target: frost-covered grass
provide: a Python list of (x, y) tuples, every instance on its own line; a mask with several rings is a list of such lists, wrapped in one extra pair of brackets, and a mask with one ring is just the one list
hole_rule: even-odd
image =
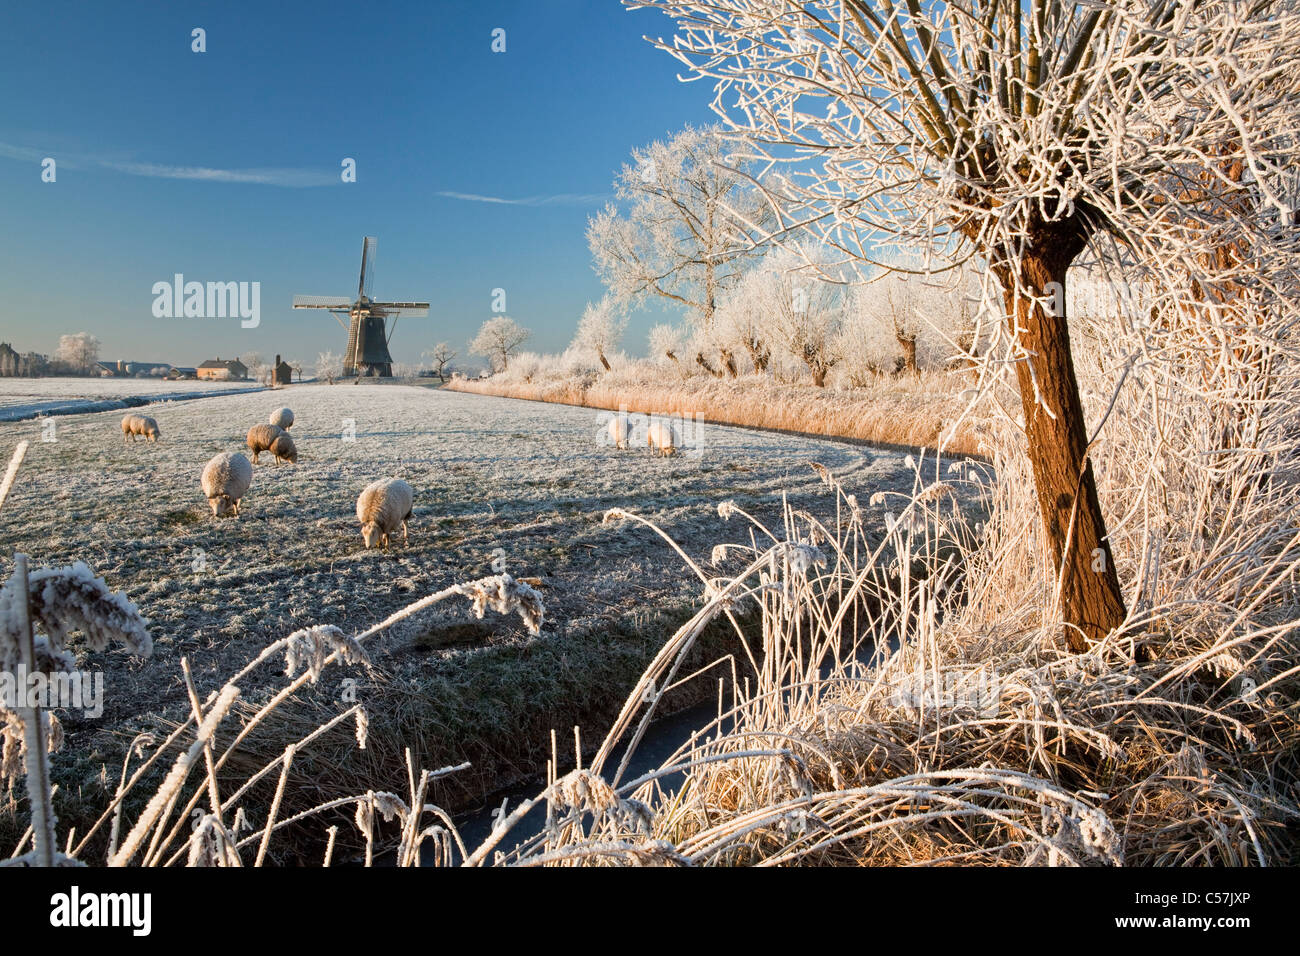
[[(295, 386), (272, 393), (227, 395), (152, 407), (163, 436), (158, 444), (124, 444), (116, 411), (59, 418), (55, 442), (43, 442), (39, 421), (0, 424), (5, 448), (26, 437), (31, 448), (0, 519), (6, 549), (0, 572), (8, 575), (12, 551), (28, 553), (33, 569), (84, 561), (137, 604), (150, 621), (155, 651), (147, 663), (118, 654), (81, 663), (106, 668), (107, 710), (98, 722), (67, 716), (67, 744), (53, 765), (69, 801), (60, 814), (71, 821), (102, 806), (101, 767), (115, 780), (122, 748), (136, 730), (163, 734), (191, 710), (179, 660), (187, 657), (198, 693), (210, 694), (263, 649), (298, 629), (321, 624), (357, 634), (423, 596), (503, 569), (535, 582), (547, 605), (542, 634), (532, 636), (517, 618), (469, 618), (463, 605), (438, 604), (384, 629), (368, 647), (376, 672), (327, 674), (318, 688), (285, 702), (229, 765), (243, 770), (348, 708), (339, 700), (341, 678), (355, 677), (373, 729), (367, 751), (357, 751), (345, 727), (322, 754), (304, 750), (295, 763), (290, 801), (354, 793), (402, 767), (408, 745), (422, 767), (473, 760), (473, 770), (438, 779), (437, 797), (455, 806), (542, 764), (551, 728), (605, 723), (667, 633), (688, 616), (701, 587), (667, 543), (631, 528), (602, 524), (604, 510), (629, 507), (652, 517), (704, 563), (722, 526), (716, 504), (729, 498), (770, 519), (779, 518), (782, 493), (796, 507), (829, 508), (808, 465), (816, 460), (862, 489), (906, 489), (913, 482), (900, 454), (782, 435), (704, 426), (699, 454), (659, 459), (643, 448), (619, 452), (600, 442), (601, 417), (593, 410), (533, 404), (420, 387), (348, 384)], [(259, 464), (238, 518), (213, 519), (198, 484), (202, 466), (214, 453), (242, 449), (244, 432), (282, 404), (294, 409), (298, 465)], [(366, 552), (355, 516), (356, 496), (367, 483), (389, 474), (407, 479), (417, 491), (409, 546)], [(265, 665), (242, 682), (236, 712), (261, 706), (284, 682), (273, 666)]]
[(0, 421), (15, 421), (45, 415), (63, 415), (138, 406), (147, 403), (259, 389), (255, 382), (171, 381), (152, 378), (91, 378), (72, 377), (18, 378), (0, 378)]
[[(156, 734), (122, 776), (134, 781), (113, 846), (133, 862), (217, 864), (350, 852), (401, 863), (542, 864), (1271, 864), (1295, 862), (1300, 770), (1300, 647), (1297, 437), (1289, 419), (1300, 385), (1289, 357), (1279, 356), (1269, 400), (1232, 416), (1260, 445), (1209, 460), (1194, 450), (1214, 436), (1217, 410), (1193, 390), (1165, 389), (1154, 399), (1148, 375), (1104, 354), (1084, 367), (1091, 415), (1126, 375), (1094, 453), (1131, 614), (1126, 626), (1083, 653), (1069, 653), (1042, 564), (1035, 496), (1013, 420), (987, 421), (990, 464), (900, 457), (782, 435), (710, 428), (705, 458), (661, 459), (595, 446), (593, 411), (394, 386), (298, 388), (287, 396), (303, 425), (299, 471), (260, 467), (261, 509), (220, 528), (225, 548), (253, 566), (224, 567), (218, 579), (151, 584), (119, 547), (106, 580), (174, 621), (194, 596), (265, 607), (198, 641), (185, 626), (154, 627), (155, 660), (109, 665), (116, 728), (152, 727)], [(402, 473), (418, 488), (457, 481), (455, 464), (482, 468), (457, 486), (475, 523), (469, 545), (418, 508), (411, 551), (384, 555), (350, 550), (327, 489), (361, 481), (391, 444), (407, 447)], [(64, 813), (98, 828), (76, 855), (96, 861), (113, 816), (115, 769), (97, 791), (94, 777), (113, 740), (73, 720), (54, 766)], [(42, 530), (68, 524), (40, 496), (79, 479), (73, 450), (33, 447), (38, 467), (0, 512), (0, 527), (37, 555)], [(546, 760), (548, 781), (479, 846), (466, 846), (443, 808), (485, 784)], [(632, 778), (618, 749), (682, 699), (716, 701), (716, 717), (656, 768)], [(492, 575), (487, 548), (509, 538), (509, 571), (538, 585), (548, 616), (535, 638), (513, 617), (465, 621), (461, 595), (514, 612), (515, 581)], [(320, 456), (336, 439), (315, 424), (365, 405), (377, 423), (325, 465)], [(192, 403), (193, 423), (217, 429), (256, 406), (246, 395)], [(269, 514), (291, 505), (318, 515), (307, 548), (283, 542), (292, 526)], [(175, 451), (141, 444), (126, 454), (163, 456), (148, 469), (154, 487), (170, 487)], [(83, 416), (90, 453), (115, 461), (98, 430), (107, 416)], [(322, 603), (324, 560), (354, 589)], [(121, 704), (157, 696), (152, 719)], [(521, 825), (535, 806), (547, 810), (540, 832)], [(561, 493), (590, 506), (566, 518)], [(466, 562), (428, 570), (449, 551)], [(178, 651), (195, 662), (176, 677)], [(774, 488), (794, 491), (776, 508)]]
[[(1276, 354), (1266, 401), (1236, 405), (1167, 374), (1183, 356), (1136, 368), (1124, 360), (1133, 342), (1120, 339), (1089, 356), (1082, 383), (1093, 420), (1107, 422), (1093, 453), (1130, 616), (1124, 625), (1081, 653), (1069, 653), (1045, 562), (1033, 484), (1014, 420), (992, 421), (987, 445), (994, 468), (922, 462), (909, 494), (871, 494), (823, 475), (839, 506), (834, 524), (791, 509), (776, 527), (732, 509), (724, 573), (710, 574), (711, 602), (666, 641), (592, 759), (566, 774), (567, 761), (470, 860), (521, 865), (1253, 865), (1293, 864), (1299, 859), (1300, 701), (1300, 441), (1293, 424), (1300, 384), (1295, 356)], [(700, 669), (687, 660), (705, 623), (758, 604), (762, 626), (737, 629), (747, 648), (734, 664), (744, 679), (717, 693), (716, 717), (656, 768), (633, 778), (614, 755), (616, 742), (638, 739), (658, 707), (658, 689)], [(883, 509), (892, 515), (885, 545), (862, 539), (859, 524)], [(955, 497), (980, 497), (988, 511), (975, 523), (952, 508)], [(545, 807), (547, 823), (538, 833), (517, 825), (536, 804)], [(1224, 453), (1225, 426), (1248, 439)]]
[[(1300, 401), (1300, 360), (1288, 349), (1269, 350), (1267, 361), (1240, 367), (1175, 327), (1153, 336), (1141, 329), (1084, 336), (1076, 355), (1088, 420), (1097, 437), (1090, 451), (1128, 612), (1124, 625), (1079, 653), (1068, 652), (1021, 426), (1009, 416), (981, 410), (992, 470), (924, 462), (910, 494), (872, 493), (825, 476), (840, 505), (834, 525), (792, 509), (770, 535), (736, 510), (726, 573), (710, 577), (713, 600), (664, 644), (594, 757), (579, 771), (557, 771), (532, 801), (548, 810), (545, 828), (498, 833), (472, 859), (524, 865), (721, 864), (1278, 865), (1300, 861), (1300, 716), (1300, 435), (1293, 424)], [(616, 741), (636, 740), (657, 706), (656, 689), (699, 667), (685, 661), (704, 622), (759, 602), (762, 627), (743, 630), (749, 651), (737, 666), (746, 678), (717, 696), (717, 717), (657, 768), (632, 780), (613, 755)], [(893, 514), (885, 547), (861, 539), (858, 524), (882, 510)], [(981, 498), (986, 514), (974, 523), (952, 510), (953, 496)], [(1223, 361), (1236, 388), (1206, 389), (1203, 369)], [(826, 562), (810, 560), (804, 545), (815, 544)], [(861, 649), (881, 649), (865, 667)]]

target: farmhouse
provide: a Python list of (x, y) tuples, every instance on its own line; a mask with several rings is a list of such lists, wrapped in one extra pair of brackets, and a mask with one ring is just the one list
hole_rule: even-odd
[(237, 359), (223, 360), (218, 357), (204, 362), (196, 369), (197, 378), (207, 380), (247, 380), (248, 368)]
[(281, 360), (281, 356), (277, 354), (275, 360), (272, 372), (272, 385), (286, 385), (292, 383), (293, 368), (290, 364)]

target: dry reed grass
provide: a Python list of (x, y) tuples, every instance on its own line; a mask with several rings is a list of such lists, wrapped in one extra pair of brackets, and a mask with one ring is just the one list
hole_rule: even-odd
[(744, 378), (729, 380), (664, 376), (667, 381), (659, 384), (624, 376), (607, 376), (590, 383), (577, 378), (552, 379), (528, 382), (500, 376), (484, 379), (455, 378), (444, 387), (464, 392), (646, 414), (693, 415), (717, 423), (918, 448), (934, 448), (942, 441), (949, 454), (979, 454), (980, 433), (977, 424), (962, 416), (964, 406), (959, 393), (971, 383), (964, 373), (925, 371), (916, 376), (882, 377), (873, 388), (838, 391), (806, 385), (772, 383), (769, 379)]

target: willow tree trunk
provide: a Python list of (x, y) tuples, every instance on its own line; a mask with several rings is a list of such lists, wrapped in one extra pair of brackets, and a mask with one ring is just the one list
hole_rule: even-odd
[(696, 361), (697, 365), (716, 378), (722, 378), (724, 374), (723, 371), (714, 367), (702, 351), (696, 354)]
[(1087, 242), (1082, 230), (1067, 223), (1037, 229), (1028, 249), (1020, 253), (1017, 264), (994, 267), (1003, 284), (1008, 323), (1028, 357), (1015, 364), (1044, 535), (1054, 562), (1067, 643), (1072, 650), (1082, 651), (1124, 623), (1126, 612), (1100, 506), (1091, 461), (1086, 457), (1087, 433), (1071, 352), (1065, 305), (1066, 270)]
[(916, 356), (916, 334), (906, 335), (896, 328), (895, 335), (896, 341), (903, 353), (903, 372), (911, 374), (915, 376), (919, 375)]

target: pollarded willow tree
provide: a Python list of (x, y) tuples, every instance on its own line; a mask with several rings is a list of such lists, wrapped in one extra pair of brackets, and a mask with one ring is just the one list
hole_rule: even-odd
[(1064, 306), (1067, 269), (1087, 250), (1124, 265), (1124, 279), (1159, 289), (1161, 321), (1196, 325), (1231, 354), (1243, 339), (1280, 338), (1282, 322), (1266, 322), (1297, 303), (1294, 197), (1282, 185), (1296, 164), (1300, 127), (1300, 26), (1294, 0), (1122, 0), (1076, 3), (1041, 0), (821, 0), (802, 4), (785, 0), (624, 0), (629, 7), (656, 7), (678, 20), (678, 35), (656, 43), (699, 75), (717, 80), (714, 108), (754, 148), (778, 223), (766, 237), (810, 232), (851, 259), (874, 264), (885, 247), (921, 255), (931, 271), (978, 259), (996, 281), (1004, 313), (998, 355), (1014, 366), (1045, 539), (1056, 567), (1054, 586), (1071, 648), (1080, 649), (1124, 623), (1126, 611), (1093, 475)]
[(808, 244), (796, 244), (793, 248), (772, 250), (747, 276), (741, 290), (751, 296), (751, 306), (762, 318), (760, 328), (789, 355), (805, 367), (814, 386), (824, 388), (828, 374), (840, 362), (839, 342), (846, 296), (844, 286), (826, 279), (816, 267), (823, 258), (821, 251)]
[(611, 366), (607, 356), (615, 353), (620, 345), (628, 322), (623, 303), (607, 293), (598, 303), (588, 303), (579, 321), (571, 347), (595, 354), (606, 372), (611, 371)]

